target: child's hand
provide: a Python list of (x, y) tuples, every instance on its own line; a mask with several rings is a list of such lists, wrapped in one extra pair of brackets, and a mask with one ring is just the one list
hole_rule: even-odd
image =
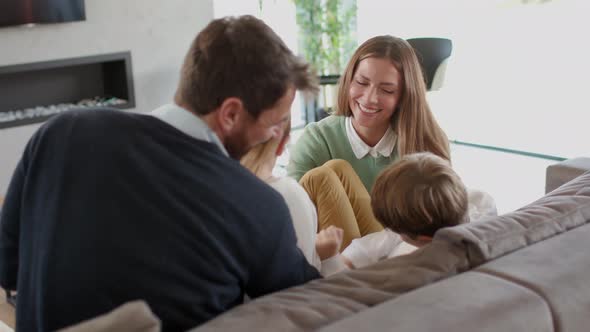
[(317, 234), (315, 245), (316, 251), (321, 260), (327, 259), (339, 253), (343, 238), (343, 229), (332, 226), (329, 226), (328, 228), (321, 231)]

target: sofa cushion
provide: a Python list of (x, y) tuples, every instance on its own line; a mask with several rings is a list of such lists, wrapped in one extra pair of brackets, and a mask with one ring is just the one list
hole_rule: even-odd
[(482, 332), (509, 331), (553, 331), (553, 324), (549, 307), (542, 297), (527, 288), (493, 276), (475, 272), (467, 272), (424, 287), (342, 320), (320, 330), (325, 332), (392, 331), (416, 332), (429, 331), (478, 331)]
[(160, 331), (160, 321), (153, 313), (145, 301), (138, 300), (125, 303), (109, 312), (99, 316), (60, 330), (59, 332), (99, 332), (118, 331), (141, 332), (155, 332)]
[(590, 225), (585, 225), (528, 247), (511, 254), (478, 267), (476, 271), (493, 275), (521, 285), (534, 291), (545, 299), (551, 309), (554, 319), (555, 331), (588, 331), (589, 325), (588, 313), (590, 312), (590, 283), (588, 279), (590, 272), (590, 256), (587, 251), (590, 234)]
[(233, 330), (252, 331), (290, 331), (313, 330), (349, 316), (412, 290), (466, 270), (467, 260), (463, 250), (451, 243), (439, 242), (416, 251), (411, 254), (382, 261), (365, 268), (344, 272), (325, 279), (317, 280), (254, 300), (244, 305), (239, 306), (195, 329), (192, 331), (229, 331)]
[(586, 173), (540, 199), (516, 211), (497, 217), (487, 217), (478, 222), (458, 226), (441, 230), (435, 234), (434, 241), (444, 241), (465, 247), (470, 267), (474, 267), (501, 256), (590, 222), (590, 171)]

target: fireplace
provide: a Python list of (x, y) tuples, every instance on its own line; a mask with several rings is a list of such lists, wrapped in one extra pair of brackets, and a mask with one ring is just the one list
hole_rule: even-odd
[(100, 55), (4, 66), (0, 67), (0, 129), (27, 124), (42, 122), (55, 115), (69, 110), (96, 106), (123, 109), (135, 107), (135, 102), (130, 51)]

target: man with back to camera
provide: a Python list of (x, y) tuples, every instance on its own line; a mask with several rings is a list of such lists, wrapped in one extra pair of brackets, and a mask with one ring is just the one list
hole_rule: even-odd
[(194, 40), (184, 61), (174, 104), (166, 105), (147, 115), (110, 110), (72, 111), (52, 118), (37, 131), (27, 145), (11, 181), (0, 219), (0, 285), (6, 289), (18, 290), (16, 330), (31, 331), (55, 330), (100, 315), (130, 300), (144, 299), (161, 320), (163, 330), (188, 330), (241, 303), (245, 294), (255, 297), (305, 282), (320, 276), (297, 248), (289, 212), (281, 196), (241, 166), (237, 160), (253, 146), (283, 133), (282, 124), (287, 121), (296, 89), (316, 92), (317, 84), (306, 64), (294, 56), (275, 33), (261, 21), (251, 16), (213, 20)]

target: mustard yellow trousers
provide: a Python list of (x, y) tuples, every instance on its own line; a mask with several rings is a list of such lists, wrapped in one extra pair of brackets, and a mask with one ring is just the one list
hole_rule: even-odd
[(300, 183), (307, 192), (317, 209), (318, 219), (318, 231), (332, 225), (343, 229), (343, 240), (341, 251), (349, 245), (353, 239), (383, 230), (382, 226), (375, 218), (372, 212), (370, 201), (370, 196), (360, 179), (350, 164), (346, 160), (335, 159), (327, 162), (323, 165), (309, 171), (301, 178)]

